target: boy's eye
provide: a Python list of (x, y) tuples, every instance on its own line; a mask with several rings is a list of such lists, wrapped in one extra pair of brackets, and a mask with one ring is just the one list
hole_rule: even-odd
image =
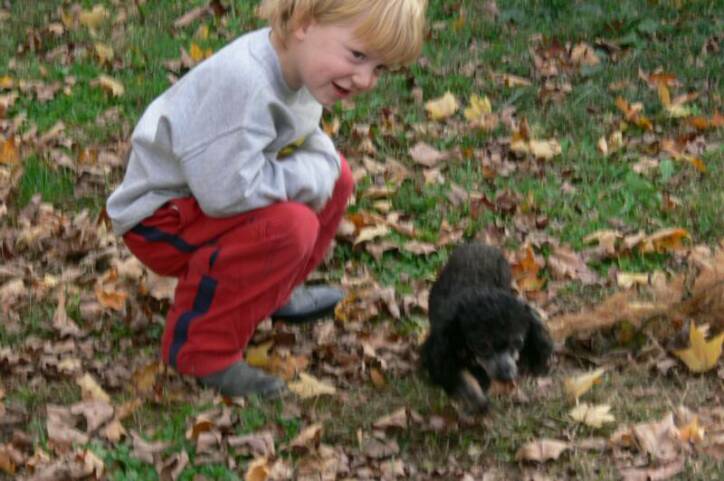
[(366, 55), (362, 52), (354, 50), (352, 50), (352, 54), (355, 59), (358, 60), (362, 60), (366, 59)]

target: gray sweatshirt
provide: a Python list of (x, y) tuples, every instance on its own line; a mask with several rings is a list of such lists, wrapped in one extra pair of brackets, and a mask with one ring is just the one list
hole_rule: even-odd
[[(270, 41), (270, 30), (266, 28), (243, 35), (194, 68), (149, 105), (132, 133), (130, 155), (124, 179), (107, 200), (107, 210), (116, 234), (122, 235), (172, 198), (194, 196), (205, 214), (212, 217), (225, 217), (283, 201), (298, 201), (319, 212), (330, 197), (340, 171), (340, 159), (331, 140), (319, 127), (322, 107), (304, 87), (296, 91), (290, 90), (283, 78), (277, 55)], [(288, 156), (280, 157), (278, 151), (300, 139), (305, 142)]]

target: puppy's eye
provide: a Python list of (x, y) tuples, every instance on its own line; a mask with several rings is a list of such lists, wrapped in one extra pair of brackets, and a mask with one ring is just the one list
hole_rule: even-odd
[(522, 349), (524, 345), (524, 341), (521, 339), (517, 339), (512, 342), (512, 348), (517, 351), (523, 350)]

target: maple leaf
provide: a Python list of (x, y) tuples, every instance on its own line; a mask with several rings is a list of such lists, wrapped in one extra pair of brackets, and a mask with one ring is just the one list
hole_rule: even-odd
[(590, 405), (586, 403), (581, 403), (569, 412), (569, 415), (575, 420), (579, 422), (595, 428), (601, 428), (603, 424), (614, 422), (615, 420), (614, 416), (610, 414), (611, 405)]
[(580, 397), (589, 390), (591, 389), (594, 384), (600, 382), (601, 377), (605, 371), (602, 367), (594, 371), (575, 377), (565, 378), (564, 385), (565, 392), (573, 399), (577, 402)]
[(453, 115), (458, 110), (459, 106), (458, 100), (452, 93), (448, 91), (441, 97), (428, 101), (425, 105), (428, 114), (432, 120), (443, 120)]
[(692, 372), (699, 373), (705, 372), (710, 370), (716, 366), (721, 355), (722, 351), (722, 344), (724, 341), (724, 331), (707, 342), (702, 331), (698, 329), (696, 325), (692, 323), (690, 330), (690, 345), (687, 349), (675, 350), (674, 354), (682, 360)]
[(295, 393), (303, 399), (325, 395), (332, 395), (336, 394), (336, 388), (328, 384), (322, 382), (310, 375), (305, 373), (299, 373), (300, 380), (288, 384), (289, 390)]

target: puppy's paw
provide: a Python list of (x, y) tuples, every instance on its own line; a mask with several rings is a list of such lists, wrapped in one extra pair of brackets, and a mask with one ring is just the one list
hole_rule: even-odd
[(488, 398), (481, 387), (478, 382), (472, 374), (465, 369), (460, 375), (460, 382), (457, 388), (455, 397), (463, 403), (463, 408), (470, 414), (481, 414), (485, 413), (489, 410), (490, 404)]

